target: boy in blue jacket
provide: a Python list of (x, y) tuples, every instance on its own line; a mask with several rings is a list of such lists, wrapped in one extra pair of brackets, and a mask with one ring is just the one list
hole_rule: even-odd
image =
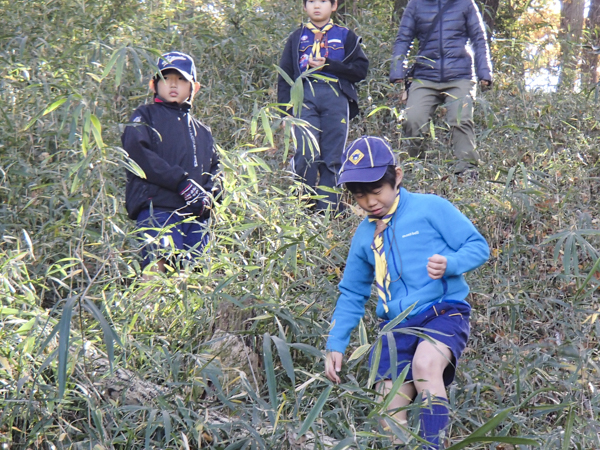
[[(420, 409), (421, 435), (431, 444), (426, 449), (439, 449), (440, 434), (448, 425), (448, 401), (445, 387), (453, 381), (457, 363), (468, 339), (470, 307), (466, 299), (469, 289), (463, 274), (482, 265), (489, 258), (489, 248), (485, 240), (469, 220), (448, 201), (435, 195), (411, 193), (401, 187), (403, 172), (396, 164), (392, 150), (382, 138), (363, 137), (353, 142), (345, 151), (339, 180), (353, 195), (355, 200), (368, 216), (359, 226), (353, 238), (342, 281), (339, 286), (340, 294), (332, 319), (333, 326), (327, 342), (326, 375), (331, 381), (338, 383), (345, 350), (349, 343), (351, 332), (363, 317), (374, 279), (378, 294), (377, 315), (382, 320), (380, 327), (414, 305), (407, 317), (395, 330), (418, 327), (444, 334), (425, 332), (436, 342), (410, 334), (395, 332), (395, 345), (389, 346), (386, 335), (382, 337), (382, 348), (377, 374), (377, 390), (384, 396), (392, 388), (392, 381), (410, 363), (407, 379), (390, 406), (390, 412), (406, 406), (420, 393), (430, 406)], [(390, 413), (399, 424), (406, 424), (406, 410)], [(391, 359), (390, 347), (398, 353)], [(389, 366), (392, 360), (398, 361), (395, 367)]]
[[(188, 257), (199, 256), (208, 241), (208, 223), (212, 201), (219, 193), (219, 159), (210, 129), (193, 117), (190, 112), (193, 97), (199, 89), (195, 64), (189, 55), (179, 52), (169, 52), (159, 58), (157, 65), (162, 77), (157, 72), (150, 82), (150, 88), (154, 93), (154, 102), (140, 106), (134, 112), (122, 136), (123, 147), (144, 172), (145, 179), (127, 171), (126, 204), (129, 218), (136, 220), (142, 240), (150, 241), (161, 233), (160, 247), (186, 251)], [(157, 258), (157, 270), (164, 271), (165, 258), (152, 255), (156, 249), (156, 243), (143, 246), (144, 267)]]
[[(355, 83), (366, 79), (369, 62), (361, 47), (361, 39), (351, 30), (333, 23), (330, 16), (337, 8), (337, 0), (303, 0), (304, 8), (310, 20), (290, 34), (281, 57), (280, 67), (294, 80), (309, 69), (318, 69), (316, 74), (328, 77), (331, 81), (310, 77), (304, 80), (304, 105), (299, 117), (313, 126), (309, 130), (313, 135), (319, 148), (313, 148), (310, 138), (296, 127), (296, 151), (293, 160), (293, 170), (306, 184), (325, 197), (317, 202), (316, 210), (325, 210), (328, 206), (335, 210), (339, 202), (339, 196), (330, 190), (337, 185), (337, 175), (341, 165), (341, 156), (347, 140), (349, 121), (358, 114), (358, 97)], [(291, 87), (280, 74), (278, 80), (278, 103), (290, 103)], [(326, 189), (316, 188), (323, 185)]]

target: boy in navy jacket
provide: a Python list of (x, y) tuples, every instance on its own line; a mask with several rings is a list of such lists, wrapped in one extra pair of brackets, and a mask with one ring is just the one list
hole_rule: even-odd
[[(396, 166), (392, 150), (382, 138), (362, 137), (352, 143), (344, 153), (344, 160), (339, 180), (353, 195), (355, 200), (368, 216), (359, 226), (353, 238), (342, 281), (339, 286), (340, 294), (332, 319), (333, 326), (327, 342), (326, 377), (338, 384), (343, 358), (351, 333), (365, 313), (365, 305), (371, 294), (371, 287), (375, 279), (378, 297), (376, 312), (381, 320), (380, 327), (412, 308), (405, 319), (393, 329), (394, 342), (389, 344), (386, 333), (381, 337), (381, 351), (377, 369), (377, 390), (384, 396), (390, 391), (394, 381), (406, 366), (410, 365), (406, 381), (390, 404), (390, 415), (401, 426), (406, 426), (406, 409), (391, 412), (407, 406), (418, 393), (427, 399), (420, 413), (422, 437), (430, 443), (425, 449), (440, 449), (440, 434), (448, 425), (448, 403), (445, 387), (453, 381), (456, 365), (468, 339), (470, 307), (466, 299), (469, 289), (463, 274), (482, 265), (490, 257), (488, 244), (471, 222), (448, 201), (435, 195), (411, 193), (400, 187), (403, 176), (402, 168)], [(433, 339), (422, 338), (405, 330), (415, 327)], [(370, 364), (375, 364), (372, 352)]]
[[(122, 136), (123, 147), (144, 172), (145, 179), (127, 171), (126, 206), (129, 217), (137, 222), (141, 238), (149, 243), (142, 249), (145, 266), (153, 259), (149, 251), (156, 248), (157, 236), (161, 247), (176, 250), (185, 250), (188, 257), (199, 255), (208, 241), (207, 224), (213, 199), (218, 195), (219, 161), (210, 129), (189, 114), (193, 98), (199, 89), (194, 61), (189, 55), (178, 52), (170, 52), (162, 55), (157, 64), (159, 71), (150, 82), (150, 88), (154, 93), (154, 103), (137, 107)], [(157, 259), (158, 270), (164, 271), (164, 257)]]
[[(310, 137), (296, 127), (296, 151), (293, 161), (294, 172), (311, 188), (322, 186), (333, 188), (337, 183), (337, 176), (341, 163), (341, 156), (346, 143), (349, 120), (358, 114), (358, 99), (355, 83), (365, 79), (367, 74), (369, 62), (360, 45), (361, 39), (353, 31), (333, 23), (331, 15), (337, 8), (337, 0), (303, 0), (304, 8), (310, 20), (290, 35), (286, 43), (279, 66), (294, 80), (307, 70), (317, 68), (315, 73), (333, 79), (331, 82), (309, 76), (304, 82), (304, 104), (300, 116), (311, 125), (310, 131), (314, 136), (319, 148), (313, 148)], [(327, 190), (317, 189), (317, 194), (326, 196), (317, 202), (316, 210), (325, 210), (328, 206), (335, 210), (339, 202), (339, 196)], [(280, 74), (278, 81), (278, 103), (290, 103), (291, 87)]]

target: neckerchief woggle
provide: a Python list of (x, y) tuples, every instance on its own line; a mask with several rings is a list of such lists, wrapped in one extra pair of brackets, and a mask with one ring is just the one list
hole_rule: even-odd
[(307, 22), (306, 27), (315, 34), (314, 41), (312, 48), (311, 55), (314, 57), (320, 58), (321, 56), (320, 48), (325, 46), (323, 39), (325, 35), (329, 30), (333, 28), (334, 24), (332, 18), (324, 27), (320, 28), (316, 27), (312, 22)]
[(384, 232), (397, 209), (400, 197), (399, 191), (395, 200), (387, 214), (381, 218), (369, 215), (368, 217), (370, 222), (376, 222), (376, 227), (373, 240), (371, 247), (374, 252), (375, 262), (375, 282), (377, 289), (378, 296), (382, 301), (384, 310), (386, 314), (390, 311), (387, 305), (387, 298), (392, 296), (389, 289), (391, 283), (391, 279), (386, 258), (384, 244)]

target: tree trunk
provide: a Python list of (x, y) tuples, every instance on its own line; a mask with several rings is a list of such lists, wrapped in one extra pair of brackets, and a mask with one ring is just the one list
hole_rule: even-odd
[(599, 59), (598, 52), (600, 45), (600, 0), (591, 0), (589, 12), (586, 21), (586, 29), (588, 33), (587, 39), (588, 43), (583, 53), (583, 61), (581, 70), (582, 74), (582, 86), (592, 86), (598, 83), (598, 65)]
[(481, 9), (481, 13), (487, 29), (487, 36), (490, 40), (495, 30), (495, 22), (499, 5), (499, 0), (483, 0), (483, 2), (479, 5)]
[(576, 79), (577, 71), (577, 64), (580, 53), (580, 42), (582, 34), (584, 18), (583, 16), (584, 8), (584, 0), (562, 0), (561, 7), (561, 18), (559, 35), (559, 39), (561, 47), (561, 68), (559, 82), (559, 88), (566, 90), (572, 90)]

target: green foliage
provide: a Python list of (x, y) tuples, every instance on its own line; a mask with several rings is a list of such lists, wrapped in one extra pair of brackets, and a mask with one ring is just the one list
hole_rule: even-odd
[[(1, 387), (0, 440), (18, 448), (296, 448), (313, 442), (317, 448), (385, 448), (389, 443), (376, 419), (384, 413), (369, 385), (366, 355), (376, 342), (376, 320), (369, 310), (353, 341), (339, 386), (333, 386), (323, 375), (322, 348), (351, 236), (360, 218), (352, 213), (337, 219), (311, 214), (306, 205), (312, 199), (286, 170), (293, 137), (290, 127), (307, 125), (280, 112), (285, 106), (275, 104), (276, 64), (286, 36), (301, 20), (301, 8), (279, 2), (65, 1), (1, 3), (5, 20), (0, 42), (0, 231), (0, 375)], [(600, 191), (597, 148), (598, 116), (593, 96), (532, 93), (509, 74), (499, 82), (503, 89), (480, 96), (476, 121), (480, 151), (486, 162), (479, 181), (469, 184), (447, 172), (447, 130), (441, 112), (432, 123), (432, 140), (426, 161), (405, 160), (407, 188), (446, 196), (473, 220), (490, 242), (493, 256), (486, 266), (468, 278), (472, 288), (472, 337), (449, 393), (452, 406), (451, 448), (489, 448), (490, 442), (547, 448), (598, 448), (598, 331), (599, 254), (597, 196)], [(209, 252), (196, 268), (186, 265), (150, 282), (139, 279), (138, 242), (123, 207), (125, 170), (140, 171), (119, 146), (121, 130), (135, 107), (148, 99), (146, 83), (155, 70), (156, 55), (172, 48), (192, 53), (203, 85), (193, 111), (213, 129), (223, 161), (225, 196), (215, 211)], [(399, 121), (404, 117), (395, 90), (385, 81), (395, 25), (389, 24), (392, 4), (373, 2), (343, 19), (363, 37), (371, 62), (370, 78), (360, 86), (364, 115), (352, 123), (352, 136), (368, 133), (386, 136), (400, 149)], [(249, 351), (261, 356), (261, 365), (251, 374), (225, 365), (214, 347), (220, 307), (249, 312), (240, 333)], [(125, 404), (122, 396), (111, 397), (111, 369), (127, 369), (166, 392), (144, 404)], [(419, 446), (416, 426), (401, 427), (385, 418), (392, 431)], [(512, 51), (498, 41), (496, 51), (499, 58)], [(109, 361), (107, 372), (99, 374), (98, 360)], [(297, 109), (302, 101), (297, 94), (291, 101)], [(405, 377), (400, 375), (393, 386), (397, 390)]]

